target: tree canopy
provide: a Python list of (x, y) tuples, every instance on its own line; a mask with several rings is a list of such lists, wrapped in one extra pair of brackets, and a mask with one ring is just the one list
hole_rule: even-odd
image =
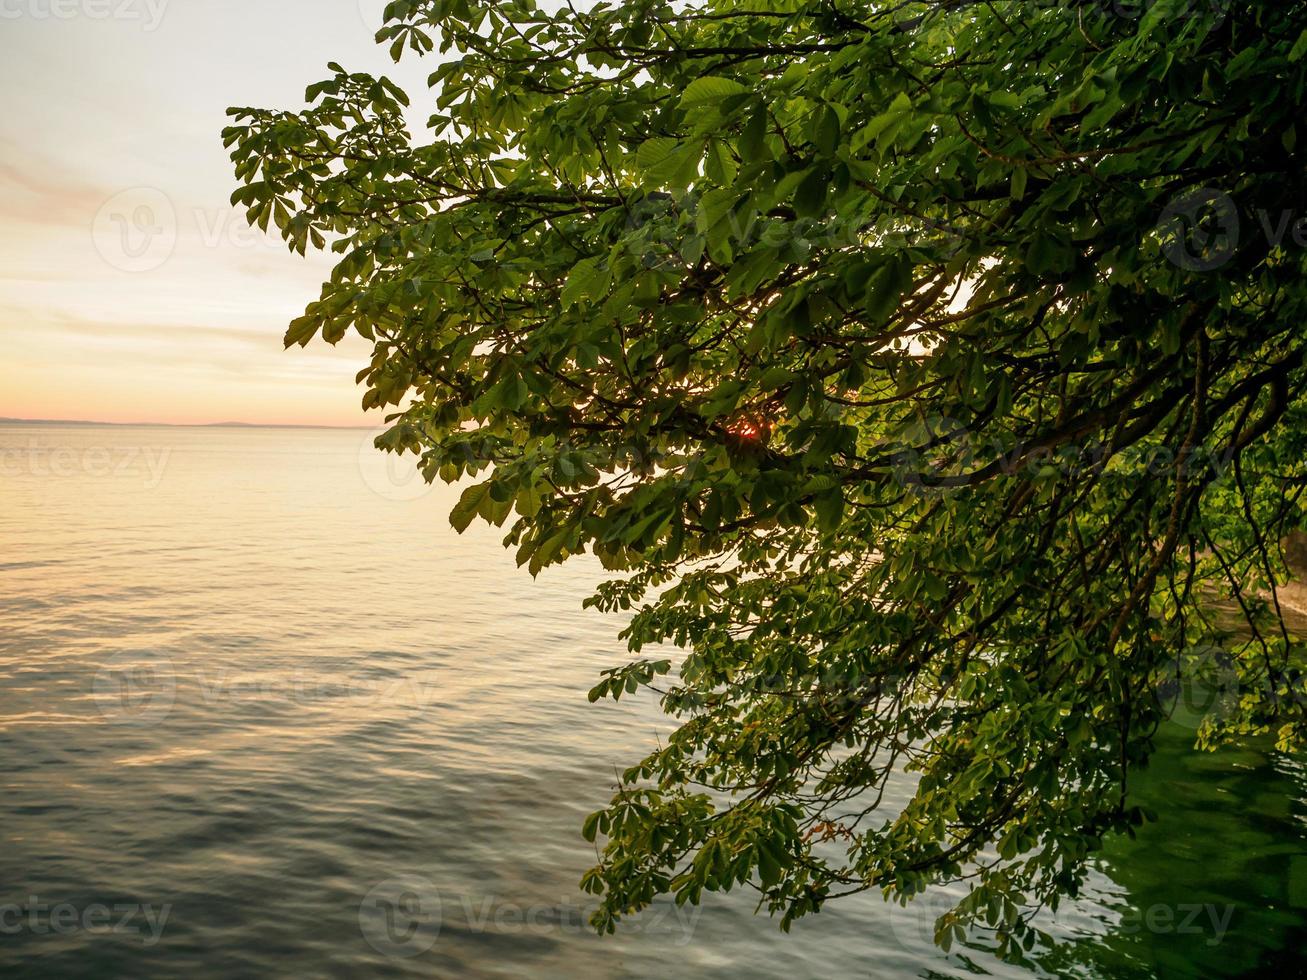
[[(492, 521), (530, 572), (590, 552), (614, 573), (590, 601), (603, 610), (629, 610), (630, 663), (605, 672), (591, 699), (653, 689), (680, 727), (621, 776), (611, 801), (582, 828), (603, 856), (581, 884), (601, 899), (594, 925), (608, 931), (662, 894), (698, 903), (703, 892), (750, 886), (784, 926), (839, 896), (872, 888), (902, 900), (941, 880), (968, 880), (972, 890), (936, 931), (945, 947), (974, 926), (990, 930), (1001, 954), (1019, 957), (1037, 942), (1032, 913), (1076, 891), (1102, 839), (1149, 819), (1128, 792), (1178, 685), (1232, 691), (1202, 719), (1200, 743), (1268, 731), (1288, 750), (1306, 735), (1302, 644), (1284, 622), (1276, 586), (1286, 577), (1280, 540), (1304, 521), (1304, 179), (1307, 7), (1296, 0), (881, 2), (874, 0), (655, 0), (560, 7), (527, 0), (399, 0), (377, 37), (396, 58), (431, 57), (428, 127), (409, 127), (410, 98), (391, 81), (332, 66), (298, 112), (239, 108), (225, 134), (240, 184), (232, 200), (298, 250), (331, 248), (340, 256), (328, 283), (287, 331), (287, 346), (359, 334), (375, 346), (360, 374), (364, 407), (391, 409), (385, 448), (419, 454), (427, 478), (467, 483), (451, 522)], [(1231, 596), (1247, 623), (1231, 637), (1210, 604)], [(910, 801), (889, 805), (884, 787), (905, 772), (916, 782)]]

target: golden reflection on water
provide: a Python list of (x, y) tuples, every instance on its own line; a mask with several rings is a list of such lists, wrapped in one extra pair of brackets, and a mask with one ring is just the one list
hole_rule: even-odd
[[(701, 909), (658, 908), (617, 937), (600, 940), (585, 930), (577, 881), (596, 855), (578, 834), (585, 815), (606, 800), (613, 774), (665, 739), (670, 724), (646, 698), (590, 705), (585, 696), (601, 669), (626, 659), (617, 621), (580, 608), (602, 571), (585, 557), (532, 580), (500, 545), (501, 530), (476, 526), (460, 537), (446, 522), (458, 489), (424, 485), (410, 466), (376, 452), (366, 431), (0, 425), (0, 770), (7, 775), (0, 801), (0, 905), (37, 895), (45, 901), (129, 900), (173, 907), (147, 966), (132, 935), (22, 934), (0, 946), (0, 971), (31, 955), (62, 976), (166, 974), (267, 975), (646, 976), (665, 970), (669, 949), (684, 976), (723, 975), (1026, 976), (976, 953), (946, 956), (932, 947), (933, 906), (886, 907), (874, 893), (837, 904), (783, 936), (747, 892), (714, 897)], [(443, 910), (440, 938), (418, 956), (397, 959), (368, 932), (367, 897), (408, 875), (428, 884)], [(1060, 927), (1065, 935), (1096, 936), (1113, 929), (1128, 893), (1097, 871), (1085, 901), (1068, 905)]]

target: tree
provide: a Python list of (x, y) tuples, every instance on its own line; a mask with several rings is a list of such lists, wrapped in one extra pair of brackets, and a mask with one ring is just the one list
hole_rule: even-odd
[[(654, 688), (681, 725), (667, 743), (623, 773), (610, 803), (583, 827), (604, 853), (582, 886), (603, 898), (594, 924), (604, 931), (664, 893), (697, 903), (705, 891), (751, 886), (784, 926), (841, 895), (872, 888), (905, 900), (940, 879), (968, 879), (971, 893), (937, 928), (945, 947), (973, 925), (992, 928), (1001, 953), (1018, 957), (1036, 941), (1032, 911), (1075, 891), (1099, 842), (1148, 818), (1128, 795), (1175, 687), (1234, 677), (1237, 693), (1205, 718), (1199, 742), (1270, 731), (1287, 750), (1304, 738), (1302, 646), (1279, 616), (1280, 538), (1303, 523), (1304, 371), (1303, 132), (1297, 119), (1307, 86), (1307, 10), (1301, 2), (854, 2), (850, 0), (652, 0), (545, 11), (532, 1), (400, 0), (378, 36), (398, 58), (438, 51), (428, 138), (420, 143), (405, 128), (406, 95), (391, 81), (332, 68), (299, 112), (238, 109), (226, 136), (251, 222), (278, 227), (293, 250), (332, 247), (341, 257), (320, 296), (288, 329), (287, 346), (357, 333), (374, 343), (363, 406), (393, 408), (385, 448), (418, 453), (427, 479), (471, 480), (450, 518), (460, 531), (477, 517), (501, 526), (530, 573), (588, 550), (616, 574), (590, 601), (634, 613), (624, 635), (636, 660), (606, 672), (591, 699)], [(1235, 597), (1248, 625), (1220, 651), (1210, 600)], [(918, 782), (905, 806), (882, 804), (887, 778), (906, 769)]]

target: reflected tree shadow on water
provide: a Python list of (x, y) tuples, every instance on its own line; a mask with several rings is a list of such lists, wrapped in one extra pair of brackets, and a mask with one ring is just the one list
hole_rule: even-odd
[(1161, 819), (1138, 829), (1136, 837), (1108, 840), (1096, 867), (1121, 889), (1117, 895), (1096, 897), (1103, 907), (1117, 918), (1104, 935), (1067, 941), (1040, 957), (1041, 966), (1055, 976), (1193, 978), (1266, 976), (1287, 978), (1305, 976), (1302, 951), (1307, 948), (1307, 763), (1275, 751), (1269, 738), (1208, 753), (1193, 749), (1193, 731), (1171, 724), (1158, 731), (1157, 750), (1148, 768), (1134, 775), (1132, 801), (1155, 810)]

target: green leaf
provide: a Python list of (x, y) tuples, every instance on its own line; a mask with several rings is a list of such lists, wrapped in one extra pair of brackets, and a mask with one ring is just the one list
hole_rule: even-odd
[(794, 206), (799, 215), (805, 217), (816, 217), (824, 211), (829, 184), (829, 175), (818, 169), (813, 169), (807, 173), (796, 189), (794, 197)]
[(839, 116), (832, 107), (826, 106), (819, 116), (814, 135), (814, 142), (819, 152), (824, 156), (834, 156), (838, 150), (841, 132)]
[(293, 321), (284, 336), (284, 345), (288, 348), (295, 345), (304, 346), (318, 333), (318, 320), (315, 316), (306, 315)]
[(490, 483), (479, 483), (465, 489), (450, 515), (450, 524), (461, 534), (466, 530), (488, 496), (490, 488)]
[(863, 305), (870, 322), (878, 324), (888, 321), (897, 309), (911, 283), (911, 270), (904, 259), (899, 256), (890, 256), (875, 267), (868, 280), (863, 299)]
[(843, 494), (839, 489), (829, 493), (821, 495), (814, 500), (814, 507), (818, 520), (818, 527), (825, 532), (830, 532), (838, 529), (841, 524), (845, 505)]
[(1302, 59), (1307, 53), (1307, 29), (1304, 29), (1299, 35), (1288, 55), (1288, 59), (1290, 63), (1296, 63)]
[(1012, 170), (1010, 188), (1010, 196), (1015, 202), (1024, 199), (1027, 183), (1028, 171), (1023, 167), (1017, 167)]
[(698, 144), (661, 137), (643, 141), (637, 153), (637, 165), (644, 177), (646, 186), (661, 186), (684, 187), (695, 178), (702, 147)]
[(1032, 274), (1040, 276), (1064, 272), (1071, 266), (1071, 250), (1056, 237), (1050, 233), (1041, 231), (1037, 233), (1031, 241), (1026, 257), (1026, 267)]
[(704, 76), (695, 79), (688, 85), (682, 95), (679, 103), (682, 108), (693, 109), (717, 104), (730, 97), (748, 93), (751, 89), (736, 81), (718, 76)]

